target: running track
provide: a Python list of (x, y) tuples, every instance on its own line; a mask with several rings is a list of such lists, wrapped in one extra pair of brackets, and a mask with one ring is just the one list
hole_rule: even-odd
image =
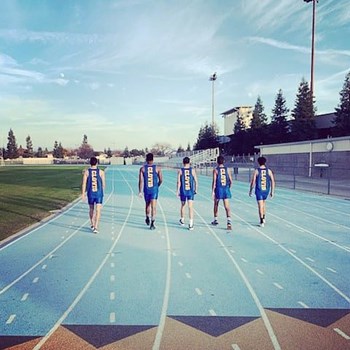
[(211, 178), (199, 175), (199, 190), (195, 202), (195, 231), (190, 231), (178, 225), (180, 202), (175, 196), (176, 171), (163, 169), (164, 180), (160, 193), (155, 231), (150, 231), (144, 222), (144, 201), (137, 196), (138, 167), (126, 166), (109, 167), (106, 174), (107, 186), (99, 234), (93, 235), (89, 228), (87, 204), (79, 200), (51, 219), (0, 246), (0, 349), (90, 349), (179, 349), (258, 350), (279, 349), (350, 349), (350, 200), (299, 192), (278, 188), (274, 199), (268, 201), (267, 225), (263, 228), (258, 227), (256, 199), (248, 197), (248, 183), (234, 182), (231, 201), (233, 229), (229, 234), (225, 229), (224, 210), (220, 206), (219, 227), (211, 227), (212, 213)]

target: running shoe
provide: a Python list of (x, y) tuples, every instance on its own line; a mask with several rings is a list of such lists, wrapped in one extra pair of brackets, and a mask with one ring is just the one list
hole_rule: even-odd
[(98, 234), (100, 232), (95, 228), (94, 227), (93, 232), (94, 234)]
[(184, 226), (184, 222), (181, 218), (179, 221), (179, 224), (182, 226)]
[(151, 230), (155, 230), (156, 228), (154, 224), (154, 222), (151, 222), (150, 228)]
[(215, 220), (211, 222), (211, 225), (217, 226), (219, 224), (217, 220)]
[(227, 225), (227, 230), (232, 230), (232, 226), (231, 222), (228, 222)]
[(150, 218), (148, 217), (146, 217), (145, 222), (148, 227), (150, 224)]
[(194, 228), (194, 226), (193, 225), (189, 225), (188, 228), (191, 232)]
[(92, 225), (91, 224), (90, 228), (93, 232), (94, 230), (94, 226)]

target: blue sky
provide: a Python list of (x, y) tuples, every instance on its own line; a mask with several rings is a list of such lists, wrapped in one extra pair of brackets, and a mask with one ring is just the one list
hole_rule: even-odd
[[(306, 3), (302, 0), (210, 0), (204, 1), (182, 0), (170, 1), (162, 0), (0, 0), (0, 141), (6, 148), (8, 131), (13, 128), (18, 144), (25, 146), (25, 138), (30, 135), (35, 150), (38, 146), (52, 149), (55, 139), (65, 147), (80, 146), (84, 133), (95, 150), (151, 147), (157, 143), (167, 143), (173, 147), (193, 145), (198, 135), (199, 128), (206, 122), (211, 122), (211, 74), (216, 71), (218, 78), (215, 83), (215, 119), (221, 132), (224, 128), (221, 113), (235, 106), (256, 104), (257, 95), (261, 96), (266, 114), (270, 116), (278, 89), (282, 89), (289, 108), (293, 108), (298, 87), (302, 78), (310, 79), (310, 58), (312, 3)], [(350, 8), (348, 0), (319, 0), (317, 8), (315, 72), (315, 94), (318, 114), (332, 112), (339, 102), (339, 94), (350, 66)]]

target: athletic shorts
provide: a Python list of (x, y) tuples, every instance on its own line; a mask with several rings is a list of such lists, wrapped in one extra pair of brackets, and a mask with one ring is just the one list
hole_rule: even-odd
[(155, 199), (156, 201), (158, 198), (158, 192), (154, 192), (156, 193), (144, 193), (144, 198), (146, 202), (148, 202)]
[(185, 202), (189, 200), (194, 200), (194, 194), (186, 195), (185, 195), (180, 194), (180, 200), (183, 202)]
[(257, 202), (258, 201), (262, 200), (266, 200), (268, 196), (268, 192), (257, 192), (255, 193), (256, 197)]
[(103, 200), (103, 196), (99, 197), (88, 197), (88, 203), (89, 205), (98, 204), (102, 204)]
[(230, 188), (217, 188), (215, 191), (215, 198), (219, 200), (224, 199), (230, 199), (231, 197), (231, 193)]

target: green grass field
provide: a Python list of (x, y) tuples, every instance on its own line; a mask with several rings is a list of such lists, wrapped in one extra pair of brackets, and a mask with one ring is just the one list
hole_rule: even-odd
[(6, 166), (0, 167), (0, 241), (29, 226), (40, 221), (51, 214), (50, 211), (59, 209), (78, 198), (81, 192), (82, 173), (86, 166), (75, 166), (54, 165), (50, 166)]

